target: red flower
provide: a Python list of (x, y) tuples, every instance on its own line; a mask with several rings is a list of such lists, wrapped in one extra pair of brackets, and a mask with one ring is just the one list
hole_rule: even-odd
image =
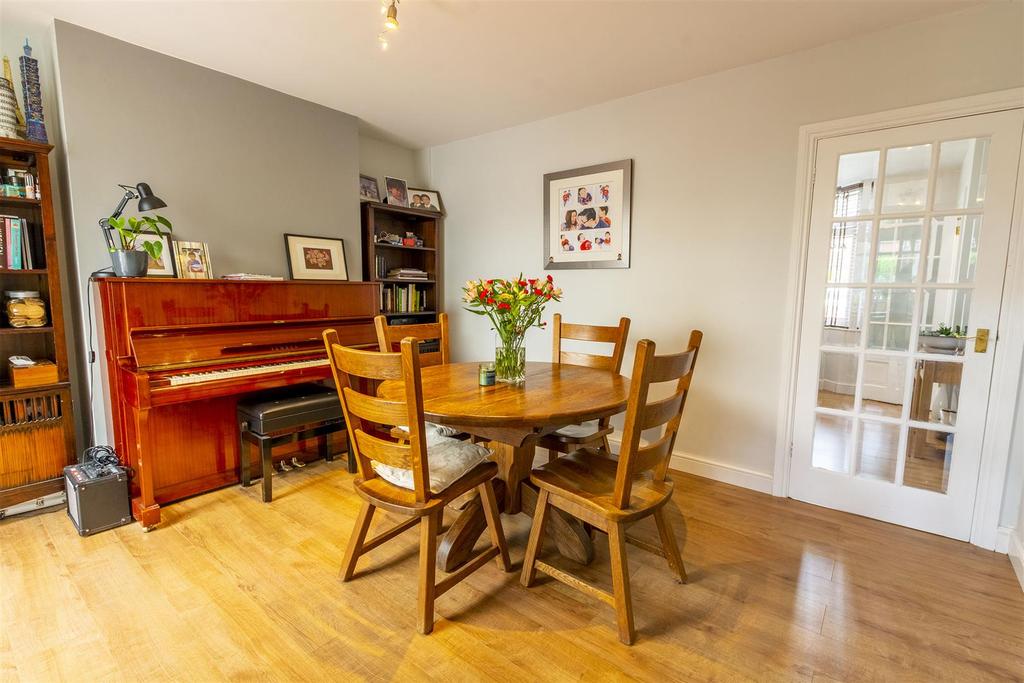
[(492, 279), (490, 279), (486, 281), (488, 285), (493, 284), (494, 280)]
[(479, 298), (483, 300), (484, 299), (486, 298), (486, 290), (481, 290), (479, 293)]
[(550, 274), (548, 275), (547, 276), (547, 281), (550, 282), (548, 283), (553, 282), (553, 278)]
[(497, 305), (498, 310), (508, 310), (511, 308), (510, 304), (506, 303), (507, 302), (502, 302)]
[(547, 300), (549, 300), (552, 298), (552, 294), (550, 293), (548, 293), (545, 295)]
[(492, 305), (495, 303), (495, 299), (492, 297), (490, 297), (486, 299), (486, 303)]
[(518, 283), (519, 286), (521, 287), (525, 287), (527, 286), (527, 282), (522, 280), (521, 279)]
[(535, 289), (534, 288), (533, 293), (535, 296), (539, 296), (542, 295), (542, 291), (539, 289)]
[(537, 279), (529, 279), (528, 281), (531, 286), (535, 285), (535, 284), (537, 281)]

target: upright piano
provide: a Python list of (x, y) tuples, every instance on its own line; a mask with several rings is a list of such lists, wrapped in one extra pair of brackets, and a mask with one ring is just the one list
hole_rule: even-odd
[(331, 375), (321, 335), (324, 328), (336, 328), (343, 345), (375, 347), (373, 320), (379, 305), (379, 284), (361, 282), (184, 280), (149, 278), (97, 278), (107, 382), (116, 451), (132, 470), (132, 510), (134, 518), (148, 528), (160, 522), (160, 505), (237, 482), (240, 450), (235, 411), (238, 399), (245, 394), (297, 383), (325, 380)]

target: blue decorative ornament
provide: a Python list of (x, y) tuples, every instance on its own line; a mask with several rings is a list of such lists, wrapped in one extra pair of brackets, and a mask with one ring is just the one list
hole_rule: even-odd
[(32, 50), (26, 37), (24, 48), (24, 55), (19, 58), (25, 108), (25, 114), (27, 130), (27, 139), (44, 143), (48, 142), (44, 119), (38, 68), (38, 60), (31, 57)]

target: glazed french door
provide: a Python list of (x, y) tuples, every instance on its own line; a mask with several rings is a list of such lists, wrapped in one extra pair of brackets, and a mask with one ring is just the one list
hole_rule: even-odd
[(1023, 112), (1014, 110), (833, 138), (818, 142), (812, 198), (790, 476), (790, 496), (801, 500), (964, 540), (969, 539), (977, 482), (1021, 146)]

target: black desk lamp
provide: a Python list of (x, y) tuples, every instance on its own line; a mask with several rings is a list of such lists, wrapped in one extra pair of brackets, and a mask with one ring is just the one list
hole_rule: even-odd
[(150, 186), (144, 182), (139, 182), (135, 187), (121, 184), (117, 185), (126, 191), (111, 215), (100, 220), (99, 224), (110, 252), (116, 251), (116, 247), (110, 232), (109, 219), (121, 216), (129, 201), (138, 198), (138, 211), (149, 211), (165, 207), (166, 203), (152, 193)]

